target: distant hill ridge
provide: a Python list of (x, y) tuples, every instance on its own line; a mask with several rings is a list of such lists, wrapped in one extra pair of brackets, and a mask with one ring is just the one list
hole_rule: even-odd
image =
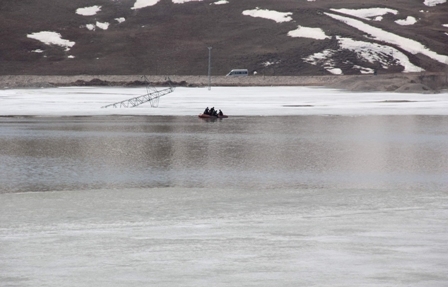
[(350, 1), (336, 0), (284, 0), (280, 1), (266, 0), (88, 0), (59, 1), (55, 0), (25, 1), (1, 0), (0, 5), (0, 75), (11, 75), (204, 75), (208, 74), (209, 52), (211, 57), (211, 73), (216, 76), (224, 75), (233, 68), (247, 68), (252, 74), (273, 76), (332, 75), (357, 75), (379, 73), (447, 72), (448, 68), (448, 3), (443, 0)]
[[(167, 76), (161, 75), (151, 75), (146, 77), (152, 86), (195, 87), (205, 87), (209, 85), (216, 86), (309, 86), (342, 89), (351, 91), (366, 92), (382, 91), (412, 93), (433, 93), (444, 92), (448, 87), (448, 73), (404, 73), (369, 75), (332, 75), (310, 76), (263, 76), (259, 75), (247, 77), (212, 76), (210, 83), (208, 76), (176, 75)], [(44, 88), (64, 86), (119, 86), (128, 87), (147, 86), (147, 81), (140, 75), (17, 75), (0, 75), (0, 89), (13, 88)]]

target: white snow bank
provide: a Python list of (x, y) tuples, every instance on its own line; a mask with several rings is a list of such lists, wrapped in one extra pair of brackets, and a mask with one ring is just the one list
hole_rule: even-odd
[(330, 38), (331, 37), (327, 36), (321, 28), (314, 28), (304, 27), (299, 25), (297, 29), (295, 30), (289, 31), (287, 35), (291, 37), (298, 37), (311, 38), (321, 40)]
[(281, 12), (270, 10), (265, 9), (261, 9), (257, 7), (256, 9), (250, 10), (246, 10), (241, 13), (244, 15), (254, 17), (258, 17), (267, 19), (272, 20), (278, 23), (292, 21), (292, 18), (289, 16), (293, 14), (292, 12)]
[(41, 31), (43, 32), (38, 32), (26, 35), (29, 39), (30, 38), (38, 40), (48, 45), (57, 45), (65, 48), (66, 51), (70, 50), (70, 48), (76, 43), (71, 41), (63, 39), (60, 33), (47, 31)]
[(439, 4), (447, 3), (446, 2), (446, 0), (425, 0), (424, 3), (427, 6), (431, 6), (429, 7), (435, 6)]
[(330, 9), (333, 11), (348, 15), (354, 16), (360, 18), (367, 20), (372, 20), (370, 19), (374, 17), (376, 21), (378, 21), (382, 20), (382, 17), (380, 18), (375, 18), (376, 17), (386, 15), (384, 14), (391, 13), (397, 16), (398, 12), (398, 11), (393, 9), (385, 8), (375, 8), (353, 9), (347, 9), (344, 8), (340, 9)]
[(396, 114), (431, 114), (448, 115), (448, 93), (440, 94), (357, 93), (329, 89), (306, 87), (213, 87), (210, 91), (206, 88), (176, 88), (174, 92), (160, 98), (158, 108), (152, 108), (150, 104), (146, 103), (134, 108), (100, 108), (105, 105), (145, 94), (146, 90), (142, 88), (82, 87), (67, 87), (63, 88), (29, 89), (12, 89), (0, 90), (0, 116), (15, 115), (57, 116), (80, 115), (166, 115), (195, 116), (201, 113), (205, 107), (210, 106), (218, 107), (231, 116), (244, 115), (252, 116), (259, 115), (265, 116), (278, 115), (324, 115), (328, 114), (339, 115)]
[(160, 0), (136, 0), (133, 7), (130, 9), (139, 9), (143, 8), (157, 4)]
[(373, 19), (375, 21), (382, 21), (383, 20), (383, 16), (378, 16)]
[(115, 18), (115, 19), (118, 23), (122, 23), (125, 22), (125, 18), (123, 17), (118, 17), (120, 18)]
[(318, 52), (307, 57), (303, 58), (304, 61), (311, 64), (320, 66), (327, 70), (329, 72), (333, 74), (342, 74), (342, 70), (340, 69), (335, 68), (335, 63), (332, 58), (332, 57), (336, 51), (334, 50), (328, 49), (321, 52)]
[(97, 27), (104, 30), (107, 30), (110, 24), (111, 23), (105, 22), (101, 22), (97, 21), (96, 24), (87, 24), (86, 27), (88, 30), (95, 31)]
[(96, 5), (94, 6), (82, 8), (78, 8), (75, 13), (83, 16), (91, 16), (96, 14), (101, 10), (101, 6), (98, 6)]
[[(391, 64), (404, 66), (404, 72), (422, 72), (421, 68), (412, 64), (406, 55), (394, 48), (388, 46), (367, 42), (354, 40), (350, 38), (338, 37), (337, 38), (341, 49), (349, 50), (356, 53), (358, 58), (371, 63), (380, 63), (383, 69), (388, 69)], [(334, 61), (330, 58), (338, 51), (334, 50), (328, 49), (322, 52), (316, 53), (302, 59), (306, 62), (315, 65), (319, 65), (323, 67), (328, 71), (334, 74), (336, 73), (340, 74), (339, 70), (335, 70)], [(368, 68), (356, 68), (361, 66), (354, 65), (353, 68), (360, 70), (361, 73), (373, 72), (373, 70)]]
[(222, 0), (215, 2), (210, 4), (210, 5), (214, 4), (215, 5), (221, 5), (230, 3), (226, 0)]
[[(136, 0), (135, 4), (134, 5), (131, 9), (139, 9), (151, 6), (153, 6), (159, 2), (161, 1), (159, 0)], [(177, 4), (182, 4), (188, 2), (195, 2), (193, 1), (199, 2), (204, 0), (172, 0), (172, 3)], [(221, 0), (223, 1), (217, 1), (220, 2), (225, 2), (225, 0)], [(224, 3), (217, 3), (220, 4), (226, 4)]]
[(96, 25), (97, 27), (104, 30), (107, 30), (109, 26), (109, 23), (107, 22), (98, 22), (97, 20)]
[(329, 68), (326, 70), (333, 74), (338, 75), (342, 75), (343, 73), (341, 69), (339, 68)]
[(195, 1), (200, 2), (204, 0), (173, 0), (171, 1), (175, 4), (182, 4), (188, 2), (193, 2)]
[(321, 52), (317, 52), (305, 58), (302, 58), (307, 62), (316, 65), (318, 64), (318, 61), (323, 60), (331, 59), (332, 55), (334, 54), (335, 50), (327, 49)]
[(430, 50), (420, 43), (414, 40), (399, 36), (395, 34), (388, 32), (376, 27), (371, 26), (362, 22), (358, 20), (329, 13), (324, 13), (328, 16), (340, 21), (361, 31), (371, 35), (373, 39), (386, 42), (392, 44), (396, 45), (409, 52), (413, 54), (417, 54), (420, 53), (429, 57), (444, 64), (448, 61), (448, 56), (439, 54)]
[(394, 58), (398, 63), (404, 67), (404, 72), (420, 72), (423, 70), (421, 68), (414, 65), (410, 62), (407, 56), (398, 50), (389, 46), (382, 45), (370, 42), (358, 41), (348, 38), (337, 37), (338, 40), (342, 49), (347, 49), (356, 52), (358, 56), (372, 63), (380, 63), (384, 69), (387, 69), (390, 62), (389, 57)]
[(395, 23), (399, 24), (400, 25), (412, 25), (416, 23), (417, 22), (416, 18), (412, 17), (413, 16), (409, 16), (405, 19), (400, 19), (395, 21)]

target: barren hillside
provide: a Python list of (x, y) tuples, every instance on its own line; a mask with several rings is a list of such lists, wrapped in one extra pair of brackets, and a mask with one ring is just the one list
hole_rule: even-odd
[(364, 1), (352, 0), (181, 0), (20, 0), (1, 0), (0, 5), (0, 74), (7, 75), (31, 74), (44, 75), (108, 74), (113, 75), (140, 74), (153, 75), (207, 75), (209, 52), (211, 46), (212, 75), (225, 75), (231, 68), (247, 68), (252, 73), (287, 76), (344, 74), (349, 75), (377, 73), (416, 72), (423, 70), (430, 72), (444, 72), (448, 63), (448, 3), (440, 0), (397, 0), (393, 1), (373, 0)]

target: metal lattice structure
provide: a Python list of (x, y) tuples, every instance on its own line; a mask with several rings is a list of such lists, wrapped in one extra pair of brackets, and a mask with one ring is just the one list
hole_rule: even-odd
[(151, 107), (158, 107), (160, 97), (161, 97), (174, 91), (174, 89), (171, 85), (170, 79), (168, 78), (169, 87), (161, 90), (157, 90), (156, 88), (152, 86), (146, 76), (142, 76), (146, 83), (146, 94), (144, 95), (132, 98), (104, 106), (101, 108), (106, 108), (110, 107), (119, 108), (124, 107), (126, 108), (131, 107), (135, 107), (150, 101)]

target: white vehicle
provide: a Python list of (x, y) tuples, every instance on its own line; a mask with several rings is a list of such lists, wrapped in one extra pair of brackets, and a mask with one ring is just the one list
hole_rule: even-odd
[(225, 76), (248, 76), (248, 70), (246, 69), (233, 69)]

